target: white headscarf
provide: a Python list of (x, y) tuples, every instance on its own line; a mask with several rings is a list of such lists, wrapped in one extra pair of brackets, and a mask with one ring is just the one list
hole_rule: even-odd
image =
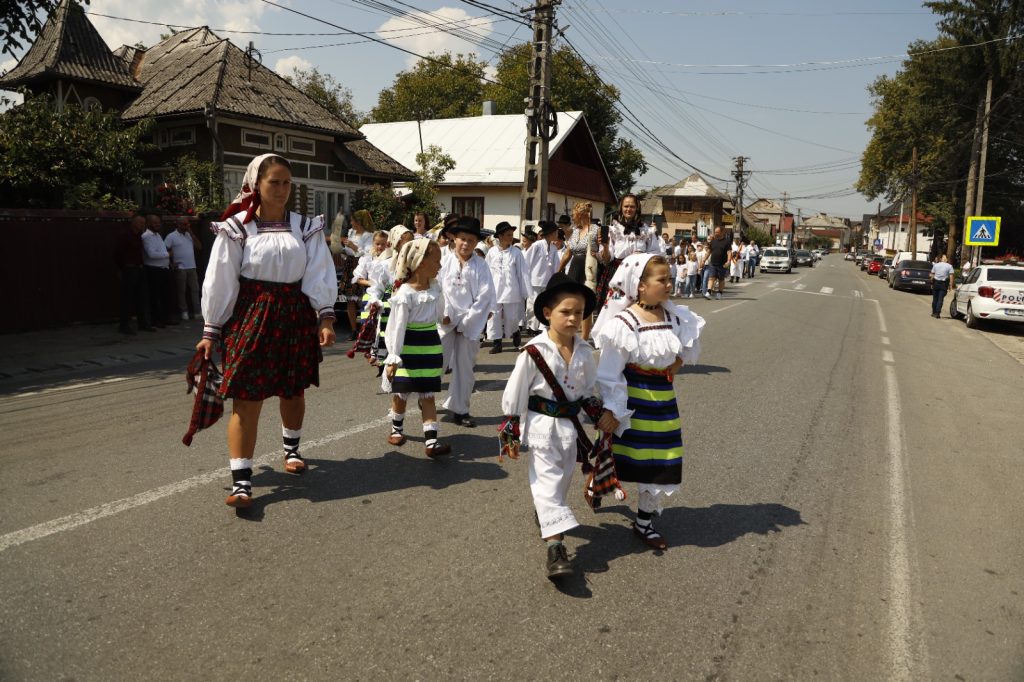
[(251, 160), (243, 177), (241, 188), (233, 201), (225, 211), (221, 219), (224, 220), (240, 211), (246, 212), (243, 222), (249, 222), (259, 205), (256, 185), (260, 167), (267, 158), (274, 157), (285, 158), (276, 153), (269, 153), (260, 155)]
[(628, 255), (621, 263), (609, 283), (608, 287), (609, 293), (606, 301), (593, 327), (592, 333), (595, 338), (603, 325), (634, 303), (639, 300), (638, 289), (641, 277), (649, 260), (658, 254), (644, 254)]
[(430, 246), (431, 241), (427, 239), (413, 239), (402, 246), (400, 250), (394, 256), (392, 262), (392, 271), (394, 272), (396, 280), (406, 281), (411, 273), (415, 271), (421, 264)]
[(407, 233), (413, 232), (403, 225), (399, 224), (390, 229), (388, 233), (388, 246), (377, 258), (377, 260), (392, 260), (396, 254), (396, 249), (402, 236)]

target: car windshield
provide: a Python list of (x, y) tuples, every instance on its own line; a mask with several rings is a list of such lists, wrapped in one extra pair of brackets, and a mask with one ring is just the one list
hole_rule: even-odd
[(892, 264), (892, 259), (890, 258), (888, 258), (884, 260), (884, 265), (889, 266)]
[(904, 268), (923, 269), (931, 270), (931, 264), (924, 261), (901, 261), (900, 267)]
[(766, 257), (788, 257), (788, 252), (784, 249), (768, 249), (764, 252)]
[(803, 257), (808, 257), (812, 254), (806, 251), (800, 250), (801, 251), (797, 251), (797, 255)]
[(1024, 269), (1008, 268), (989, 268), (986, 273), (988, 282), (1024, 282)]

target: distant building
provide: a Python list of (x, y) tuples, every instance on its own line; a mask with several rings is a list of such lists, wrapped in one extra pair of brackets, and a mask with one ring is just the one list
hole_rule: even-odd
[[(873, 250), (890, 254), (909, 250), (910, 234), (910, 205), (896, 202), (874, 214), (865, 214), (864, 219), (870, 226), (867, 247)], [(916, 251), (931, 253), (933, 245), (932, 217), (918, 211), (917, 226)]]
[(715, 187), (696, 172), (677, 183), (654, 188), (648, 192), (641, 205), (641, 215), (645, 221), (654, 224), (661, 232), (667, 232), (671, 237), (688, 241), (694, 237), (705, 239), (714, 227), (732, 223), (731, 202), (729, 195)]
[(760, 223), (773, 239), (779, 234), (792, 233), (794, 224), (794, 213), (784, 210), (781, 203), (772, 199), (759, 199), (747, 206), (746, 211), (757, 218)]

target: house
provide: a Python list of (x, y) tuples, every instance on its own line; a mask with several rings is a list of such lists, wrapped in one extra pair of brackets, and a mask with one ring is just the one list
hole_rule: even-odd
[[(424, 148), (437, 145), (456, 162), (438, 187), (438, 200), (445, 210), (478, 218), (485, 229), (492, 229), (502, 220), (521, 227), (521, 194), (524, 175), (527, 123), (524, 114), (490, 115), (485, 105), (482, 116), (433, 120), (367, 124), (360, 129), (368, 141), (405, 166), (416, 167), (416, 155)], [(549, 168), (547, 218), (554, 220), (559, 214), (570, 213), (575, 202), (586, 201), (593, 204), (592, 215), (598, 219), (614, 208), (615, 192), (583, 112), (558, 112), (558, 134), (549, 142)]]
[(641, 216), (645, 221), (655, 225), (663, 232), (667, 231), (671, 237), (688, 241), (694, 236), (705, 239), (715, 226), (733, 223), (729, 209), (732, 201), (729, 195), (713, 186), (698, 173), (694, 173), (674, 184), (654, 188), (648, 192), (641, 205)]
[(851, 243), (851, 228), (849, 219), (833, 216), (823, 213), (818, 213), (813, 216), (802, 220), (797, 228), (797, 243), (801, 244), (813, 236), (824, 237), (832, 240), (832, 248), (837, 250), (847, 246)]
[[(896, 202), (874, 214), (865, 214), (864, 219), (870, 222), (868, 248), (878, 252), (894, 254), (898, 251), (908, 251), (910, 239), (910, 207), (905, 203)], [(933, 244), (932, 218), (918, 211), (917, 223), (916, 251), (931, 253)]]
[(134, 200), (143, 206), (155, 204), (155, 188), (163, 182), (179, 155), (190, 153), (198, 159), (214, 161), (223, 171), (226, 203), (236, 194), (249, 161), (256, 155), (274, 151), (290, 160), (295, 184), (290, 208), (304, 213), (333, 215), (350, 210), (352, 194), (372, 184), (412, 180), (413, 173), (365, 140), (362, 134), (237, 46), (204, 27), (186, 30), (170, 36), (151, 48), (123, 46), (111, 53), (81, 7), (70, 0), (62, 0), (18, 65), (0, 80), (0, 89), (25, 85), (34, 93), (53, 93), (59, 108), (70, 103), (118, 111), (126, 124), (152, 118), (154, 151), (144, 158), (144, 184), (130, 189)]
[(782, 204), (775, 200), (762, 198), (755, 201), (746, 207), (746, 212), (755, 217), (758, 225), (772, 236), (773, 242), (776, 235), (786, 233), (792, 233), (794, 224), (794, 214), (784, 209)]

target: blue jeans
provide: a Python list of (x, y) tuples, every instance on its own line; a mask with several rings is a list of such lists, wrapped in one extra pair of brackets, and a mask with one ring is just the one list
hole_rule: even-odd
[(709, 292), (708, 291), (709, 281), (712, 275), (713, 270), (714, 270), (713, 266), (707, 265), (704, 268), (703, 273), (702, 288), (701, 293), (705, 295)]
[(940, 315), (941, 311), (948, 288), (948, 281), (935, 281), (932, 286), (933, 299), (932, 300), (932, 311), (933, 315)]

